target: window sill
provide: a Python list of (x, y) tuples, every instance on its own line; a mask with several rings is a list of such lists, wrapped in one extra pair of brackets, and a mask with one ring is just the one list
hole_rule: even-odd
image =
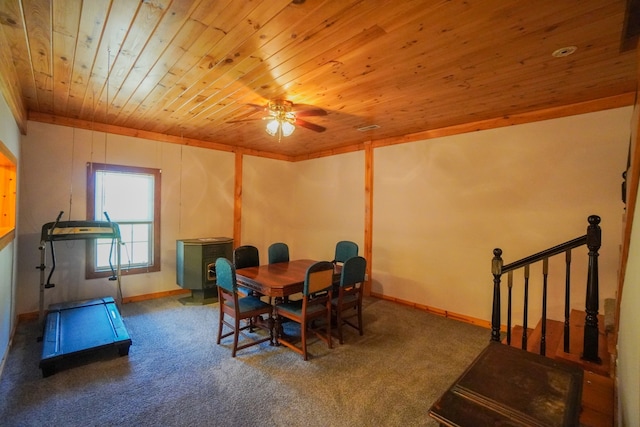
[[(121, 268), (121, 276), (126, 276), (140, 274), (152, 273), (161, 271), (160, 266), (158, 265), (142, 267), (133, 267), (127, 268), (123, 265)], [(114, 273), (110, 271), (93, 272), (86, 270), (85, 273), (85, 279), (93, 279), (113, 277)], [(116, 267), (114, 264), (114, 270)]]
[(0, 250), (4, 249), (5, 247), (15, 239), (15, 229), (11, 227), (1, 227), (0, 230)]

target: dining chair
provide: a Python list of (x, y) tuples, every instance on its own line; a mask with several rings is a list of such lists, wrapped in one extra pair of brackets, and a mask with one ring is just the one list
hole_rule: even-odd
[(269, 246), (268, 251), (268, 260), (269, 264), (284, 262), (288, 262), (290, 260), (289, 255), (289, 249), (287, 243), (277, 242), (279, 243), (274, 243)]
[[(276, 342), (285, 346), (302, 355), (304, 360), (308, 360), (307, 343), (307, 332), (312, 332), (319, 338), (327, 343), (328, 347), (332, 349), (331, 332), (331, 302), (334, 265), (328, 261), (321, 261), (313, 264), (306, 271), (302, 294), (302, 299), (295, 301), (286, 301), (275, 306), (276, 319), (283, 318), (300, 324), (300, 346), (296, 345), (296, 339), (282, 334), (276, 334)], [(324, 316), (326, 322), (319, 322)]]
[[(249, 267), (256, 267), (260, 265), (259, 256), (259, 251), (256, 246), (248, 245), (244, 245), (238, 247), (234, 249), (233, 254), (233, 261), (235, 269), (239, 269)], [(257, 296), (256, 292), (241, 286), (239, 286), (240, 292), (246, 295), (250, 295)]]
[(249, 245), (244, 245), (238, 247), (234, 249), (233, 256), (233, 260), (235, 268), (238, 269), (249, 267), (258, 266), (260, 265), (259, 252), (256, 246)]
[(332, 262), (335, 264), (338, 263), (344, 263), (348, 259), (355, 256), (358, 256), (358, 246), (355, 242), (349, 241), (340, 241), (336, 243), (335, 250), (334, 258)]
[[(366, 265), (367, 263), (364, 257), (356, 256), (348, 259), (343, 263), (338, 291), (338, 295), (332, 299), (332, 311), (335, 315), (340, 345), (343, 343), (343, 335), (342, 328), (343, 324), (349, 325), (359, 331), (359, 335), (363, 336), (362, 306), (363, 288), (363, 282), (365, 281)], [(351, 319), (356, 318), (357, 324)]]
[[(273, 309), (271, 305), (254, 296), (239, 297), (235, 268), (231, 262), (225, 258), (219, 258), (215, 261), (218, 292), (218, 298), (220, 310), (217, 344), (221, 344), (221, 339), (233, 335), (233, 344), (232, 357), (236, 356), (236, 351), (261, 343), (272, 340), (272, 330), (264, 323), (255, 323), (250, 321), (264, 314), (271, 315)], [(270, 336), (258, 338), (248, 336), (242, 332), (248, 328), (252, 333), (255, 326), (268, 331)], [(239, 345), (238, 342), (240, 333), (249, 341)], [(223, 326), (228, 326), (231, 330), (223, 335)], [(240, 320), (250, 320), (245, 326), (240, 326)], [(233, 318), (233, 322), (226, 320), (226, 316)]]

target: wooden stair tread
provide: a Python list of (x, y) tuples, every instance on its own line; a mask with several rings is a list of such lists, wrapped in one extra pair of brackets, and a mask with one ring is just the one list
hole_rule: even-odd
[[(519, 325), (515, 325), (517, 326), (512, 327), (511, 336), (511, 342), (509, 345), (512, 347), (521, 348), (522, 341), (523, 327)], [(534, 330), (528, 327), (527, 335), (528, 339), (533, 331)], [(508, 344), (506, 335), (502, 342), (504, 344)]]
[[(549, 356), (553, 355), (563, 336), (563, 322), (547, 319), (546, 326), (545, 354)], [(534, 352), (540, 354), (540, 347), (542, 339), (542, 325), (540, 321), (533, 331), (527, 343), (527, 351)]]
[[(605, 331), (604, 318), (603, 314), (598, 316), (599, 339), (598, 344), (598, 354), (602, 361), (601, 364), (580, 359), (583, 349), (584, 312), (577, 310), (572, 310), (570, 317), (570, 353), (564, 353), (564, 322), (547, 319), (546, 330), (546, 345), (545, 356), (566, 361), (580, 366), (584, 369), (595, 372), (601, 375), (611, 376), (611, 356), (609, 351), (610, 341)], [(542, 334), (541, 322), (539, 322), (533, 330), (529, 329), (527, 343), (527, 351), (540, 354), (540, 346)], [(517, 325), (512, 328), (511, 346), (521, 348), (522, 326)], [(506, 339), (502, 342), (507, 344)]]
[(593, 372), (585, 371), (584, 375), (582, 397), (582, 411), (580, 415), (580, 423), (581, 427), (613, 427), (614, 423), (613, 409), (614, 407), (614, 382), (612, 378), (605, 376), (599, 375)]
[(601, 364), (580, 359), (583, 351), (584, 338), (583, 334), (585, 319), (585, 313), (577, 310), (572, 310), (570, 316), (570, 353), (565, 353), (562, 345), (558, 346), (555, 356), (558, 359), (567, 361), (581, 366), (586, 370), (595, 372), (601, 375), (610, 376), (611, 359), (608, 348), (609, 344), (605, 331), (604, 318), (603, 314), (598, 316), (598, 327), (599, 331), (598, 348), (598, 355), (601, 359)]
[[(546, 329), (545, 352), (547, 356), (553, 357), (556, 348), (562, 342), (563, 336), (563, 323), (558, 321), (547, 319)], [(540, 354), (540, 347), (542, 335), (542, 327), (540, 321), (535, 329), (528, 329), (527, 338), (527, 351)], [(517, 325), (512, 328), (511, 341), (511, 346), (519, 348), (522, 348), (522, 338), (523, 326)], [(502, 342), (506, 344), (506, 338)]]

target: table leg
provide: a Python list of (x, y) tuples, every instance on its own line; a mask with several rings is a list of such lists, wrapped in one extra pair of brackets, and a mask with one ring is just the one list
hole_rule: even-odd
[(268, 319), (268, 324), (270, 336), (270, 345), (273, 346), (279, 345), (277, 343), (277, 338), (275, 332), (275, 306), (274, 306), (271, 314)]
[(280, 317), (276, 314), (275, 309), (275, 305), (274, 307), (273, 324), (272, 333), (274, 337), (275, 341), (275, 346), (280, 346), (279, 339), (282, 333), (282, 327), (280, 319)]

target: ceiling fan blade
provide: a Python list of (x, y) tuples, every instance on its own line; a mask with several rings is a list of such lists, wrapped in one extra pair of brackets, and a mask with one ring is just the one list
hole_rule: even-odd
[(296, 103), (298, 104), (292, 104), (292, 110), (295, 111), (309, 110), (314, 109), (318, 109), (318, 107), (314, 105), (308, 104), (300, 104)]
[(267, 108), (266, 106), (262, 105), (255, 104), (249, 103), (248, 104), (244, 104), (251, 107), (257, 110), (266, 110)]
[(326, 128), (306, 121), (299, 119), (296, 118), (295, 123), (296, 127), (297, 126), (303, 127), (316, 132), (323, 132), (327, 129)]
[(265, 111), (268, 109), (264, 106), (259, 105), (255, 104), (249, 104), (251, 103), (247, 104), (244, 105), (246, 105), (253, 108), (253, 111), (248, 112), (238, 116), (238, 118), (233, 120), (228, 121), (225, 123), (234, 123), (261, 119), (261, 117), (250, 117), (254, 115), (259, 111)]
[(226, 123), (236, 123), (252, 121), (264, 119), (261, 117), (256, 117), (254, 118), (249, 118), (241, 119), (226, 121)]
[(327, 114), (328, 113), (324, 110), (319, 108), (312, 108), (314, 109), (302, 110), (298, 111), (298, 110), (294, 111), (294, 114), (298, 117), (320, 116), (326, 116)]

